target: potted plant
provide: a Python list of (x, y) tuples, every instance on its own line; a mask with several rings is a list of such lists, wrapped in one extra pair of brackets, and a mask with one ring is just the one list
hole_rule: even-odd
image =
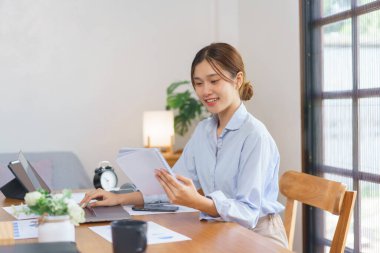
[(38, 229), (38, 238), (39, 242), (68, 241), (75, 241), (75, 233), (74, 224), (76, 226), (85, 221), (84, 215), (84, 211), (71, 197), (71, 191), (67, 190), (63, 190), (63, 192), (59, 194), (51, 194), (44, 190), (40, 189), (40, 190), (28, 193), (24, 196), (26, 206), (23, 210), (24, 213), (29, 214), (35, 214), (40, 215)]
[(193, 96), (193, 92), (188, 89), (182, 92), (175, 92), (181, 86), (190, 84), (190, 82), (186, 80), (183, 81), (175, 82), (171, 83), (167, 89), (166, 109), (168, 110), (172, 109), (175, 110), (174, 125), (175, 133), (181, 135), (179, 136), (184, 136), (187, 132), (192, 123), (193, 120), (201, 118), (204, 110), (201, 102)]

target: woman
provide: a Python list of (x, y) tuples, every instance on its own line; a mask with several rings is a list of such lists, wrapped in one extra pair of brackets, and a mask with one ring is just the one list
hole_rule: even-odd
[(104, 191), (100, 189), (86, 194), (82, 203), (86, 203), (95, 197), (103, 199), (91, 205), (99, 205), (132, 204), (138, 205), (160, 201), (165, 201), (194, 208), (200, 210), (202, 219), (217, 220), (236, 222), (269, 238), (287, 248), (287, 239), (281, 219), (278, 213), (283, 210), (283, 206), (277, 201), (278, 191), (278, 183), (279, 155), (275, 142), (263, 124), (247, 112), (242, 100), (249, 100), (253, 94), (252, 85), (245, 81), (245, 73), (243, 61), (236, 49), (226, 43), (214, 43), (200, 50), (194, 58), (191, 69), (191, 80), (197, 96), (206, 108), (213, 116), (201, 121), (186, 146), (180, 158), (173, 168), (177, 180), (163, 169), (156, 170), (156, 177), (165, 191), (166, 196), (145, 196), (138, 192), (118, 195)]

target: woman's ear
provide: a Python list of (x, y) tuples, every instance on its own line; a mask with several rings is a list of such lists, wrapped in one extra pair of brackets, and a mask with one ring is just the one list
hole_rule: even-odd
[(237, 73), (236, 78), (236, 88), (239, 90), (243, 83), (244, 77), (243, 79), (243, 74), (241, 71)]

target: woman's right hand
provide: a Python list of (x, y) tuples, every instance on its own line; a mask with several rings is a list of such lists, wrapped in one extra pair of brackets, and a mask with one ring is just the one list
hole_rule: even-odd
[[(92, 207), (99, 206), (112, 206), (116, 205), (121, 204), (120, 195), (121, 194), (117, 194), (110, 192), (106, 191), (100, 188), (97, 189), (86, 193), (84, 198), (83, 199), (80, 203), (80, 205), (82, 208), (88, 205)], [(94, 202), (90, 202), (90, 201), (96, 199), (98, 200)]]

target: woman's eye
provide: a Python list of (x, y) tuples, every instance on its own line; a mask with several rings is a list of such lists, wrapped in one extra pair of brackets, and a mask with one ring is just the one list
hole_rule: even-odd
[(219, 79), (215, 80), (211, 80), (211, 82), (212, 84), (216, 84), (219, 80)]
[(199, 83), (195, 82), (195, 86), (201, 86), (203, 84), (199, 82), (197, 82)]

